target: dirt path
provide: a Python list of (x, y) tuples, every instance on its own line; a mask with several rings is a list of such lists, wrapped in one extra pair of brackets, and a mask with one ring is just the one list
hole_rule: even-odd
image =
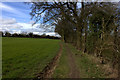
[(59, 61), (60, 57), (62, 53), (63, 47), (63, 46), (60, 42), (60, 48), (58, 53), (51, 61), (42, 71), (43, 72), (40, 72), (37, 76), (38, 79), (47, 78), (51, 78), (52, 75), (54, 70), (55, 70), (56, 66)]
[(68, 62), (70, 69), (69, 79), (70, 78), (80, 78), (78, 69), (77, 68), (75, 61), (75, 57), (68, 46), (66, 44), (66, 48), (68, 56)]

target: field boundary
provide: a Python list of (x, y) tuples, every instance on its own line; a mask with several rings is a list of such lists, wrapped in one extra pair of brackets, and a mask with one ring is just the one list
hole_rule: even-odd
[(60, 42), (60, 47), (59, 51), (55, 57), (51, 60), (52, 61), (48, 63), (46, 67), (45, 65), (45, 67), (37, 76), (38, 79), (47, 78), (51, 78), (52, 75), (56, 67), (57, 63), (58, 63), (62, 53), (63, 47), (63, 46)]

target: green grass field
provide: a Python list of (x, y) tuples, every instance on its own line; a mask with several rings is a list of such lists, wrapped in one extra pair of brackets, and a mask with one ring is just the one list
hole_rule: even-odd
[[(92, 55), (90, 55), (83, 53), (70, 44), (61, 42), (61, 43), (60, 42), (60, 40), (46, 39), (25, 38), (4, 38), (6, 37), (2, 38), (2, 64), (3, 68), (2, 75), (3, 78), (32, 78), (37, 77), (35, 76), (43, 70), (43, 69), (51, 60), (58, 52), (60, 47), (59, 44), (61, 44), (62, 44), (62, 53), (56, 68), (55, 69), (53, 73), (52, 78), (68, 78), (71, 76), (70, 73), (76, 73), (78, 70), (80, 78), (103, 78), (109, 76), (107, 70), (103, 69), (104, 64), (100, 64), (96, 58), (97, 57), (92, 57)], [(73, 66), (71, 70), (71, 67), (72, 65), (69, 64), (74, 63), (73, 65), (77, 65), (76, 66), (77, 71), (76, 72)], [(72, 57), (69, 55), (72, 54)], [(71, 60), (72, 58), (72, 62)], [(111, 69), (110, 67), (109, 69)]]
[(61, 41), (57, 40), (43, 39), (26, 38), (2, 38), (2, 68), (3, 66), (2, 72), (3, 78), (32, 78), (36, 76), (36, 74), (38, 74), (46, 65), (47, 64), (49, 63), (51, 59), (55, 56), (59, 49), (59, 42)]

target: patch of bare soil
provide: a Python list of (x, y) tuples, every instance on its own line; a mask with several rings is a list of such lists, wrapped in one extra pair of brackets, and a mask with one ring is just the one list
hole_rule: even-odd
[(79, 70), (77, 68), (75, 61), (75, 57), (68, 46), (66, 44), (66, 48), (68, 56), (68, 62), (70, 69), (70, 70), (69, 78), (80, 78), (79, 74)]
[(60, 44), (60, 48), (58, 53), (51, 61), (42, 71), (43, 72), (40, 72), (37, 76), (38, 79), (42, 79), (47, 78), (45, 79), (50, 78), (51, 78), (52, 75), (54, 70), (55, 70), (56, 66), (59, 61), (62, 51), (63, 46), (61, 45), (63, 44)]

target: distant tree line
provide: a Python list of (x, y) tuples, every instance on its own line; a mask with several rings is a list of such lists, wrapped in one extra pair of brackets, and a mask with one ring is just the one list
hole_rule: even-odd
[(32, 38), (41, 38), (54, 39), (60, 39), (60, 37), (50, 36), (45, 34), (39, 35), (31, 33), (26, 34), (24, 33), (18, 34), (16, 33), (12, 34), (8, 32), (2, 33), (4, 32), (0, 31), (0, 35), (3, 37), (19, 37)]
[[(79, 50), (85, 53), (93, 55), (98, 57), (101, 58), (101, 63), (103, 64), (106, 60), (107, 62), (111, 61), (114, 67), (118, 62), (119, 57), (118, 56), (120, 52), (120, 29), (120, 8), (118, 7), (118, 3), (104, 2), (82, 2), (85, 0), (81, 0), (83, 1), (79, 3), (77, 2), (57, 2), (57, 0), (54, 1), (56, 2), (33, 2), (32, 6), (31, 7), (31, 13), (32, 19), (34, 19), (37, 21), (33, 24), (36, 24), (40, 19), (41, 21), (41, 16), (44, 12), (45, 14), (42, 20), (43, 20), (43, 23), (47, 23), (48, 22), (56, 26), (55, 31), (60, 34), (62, 38), (61, 38), (63, 42), (72, 44)], [(78, 4), (80, 4), (81, 7), (80, 8)]]

